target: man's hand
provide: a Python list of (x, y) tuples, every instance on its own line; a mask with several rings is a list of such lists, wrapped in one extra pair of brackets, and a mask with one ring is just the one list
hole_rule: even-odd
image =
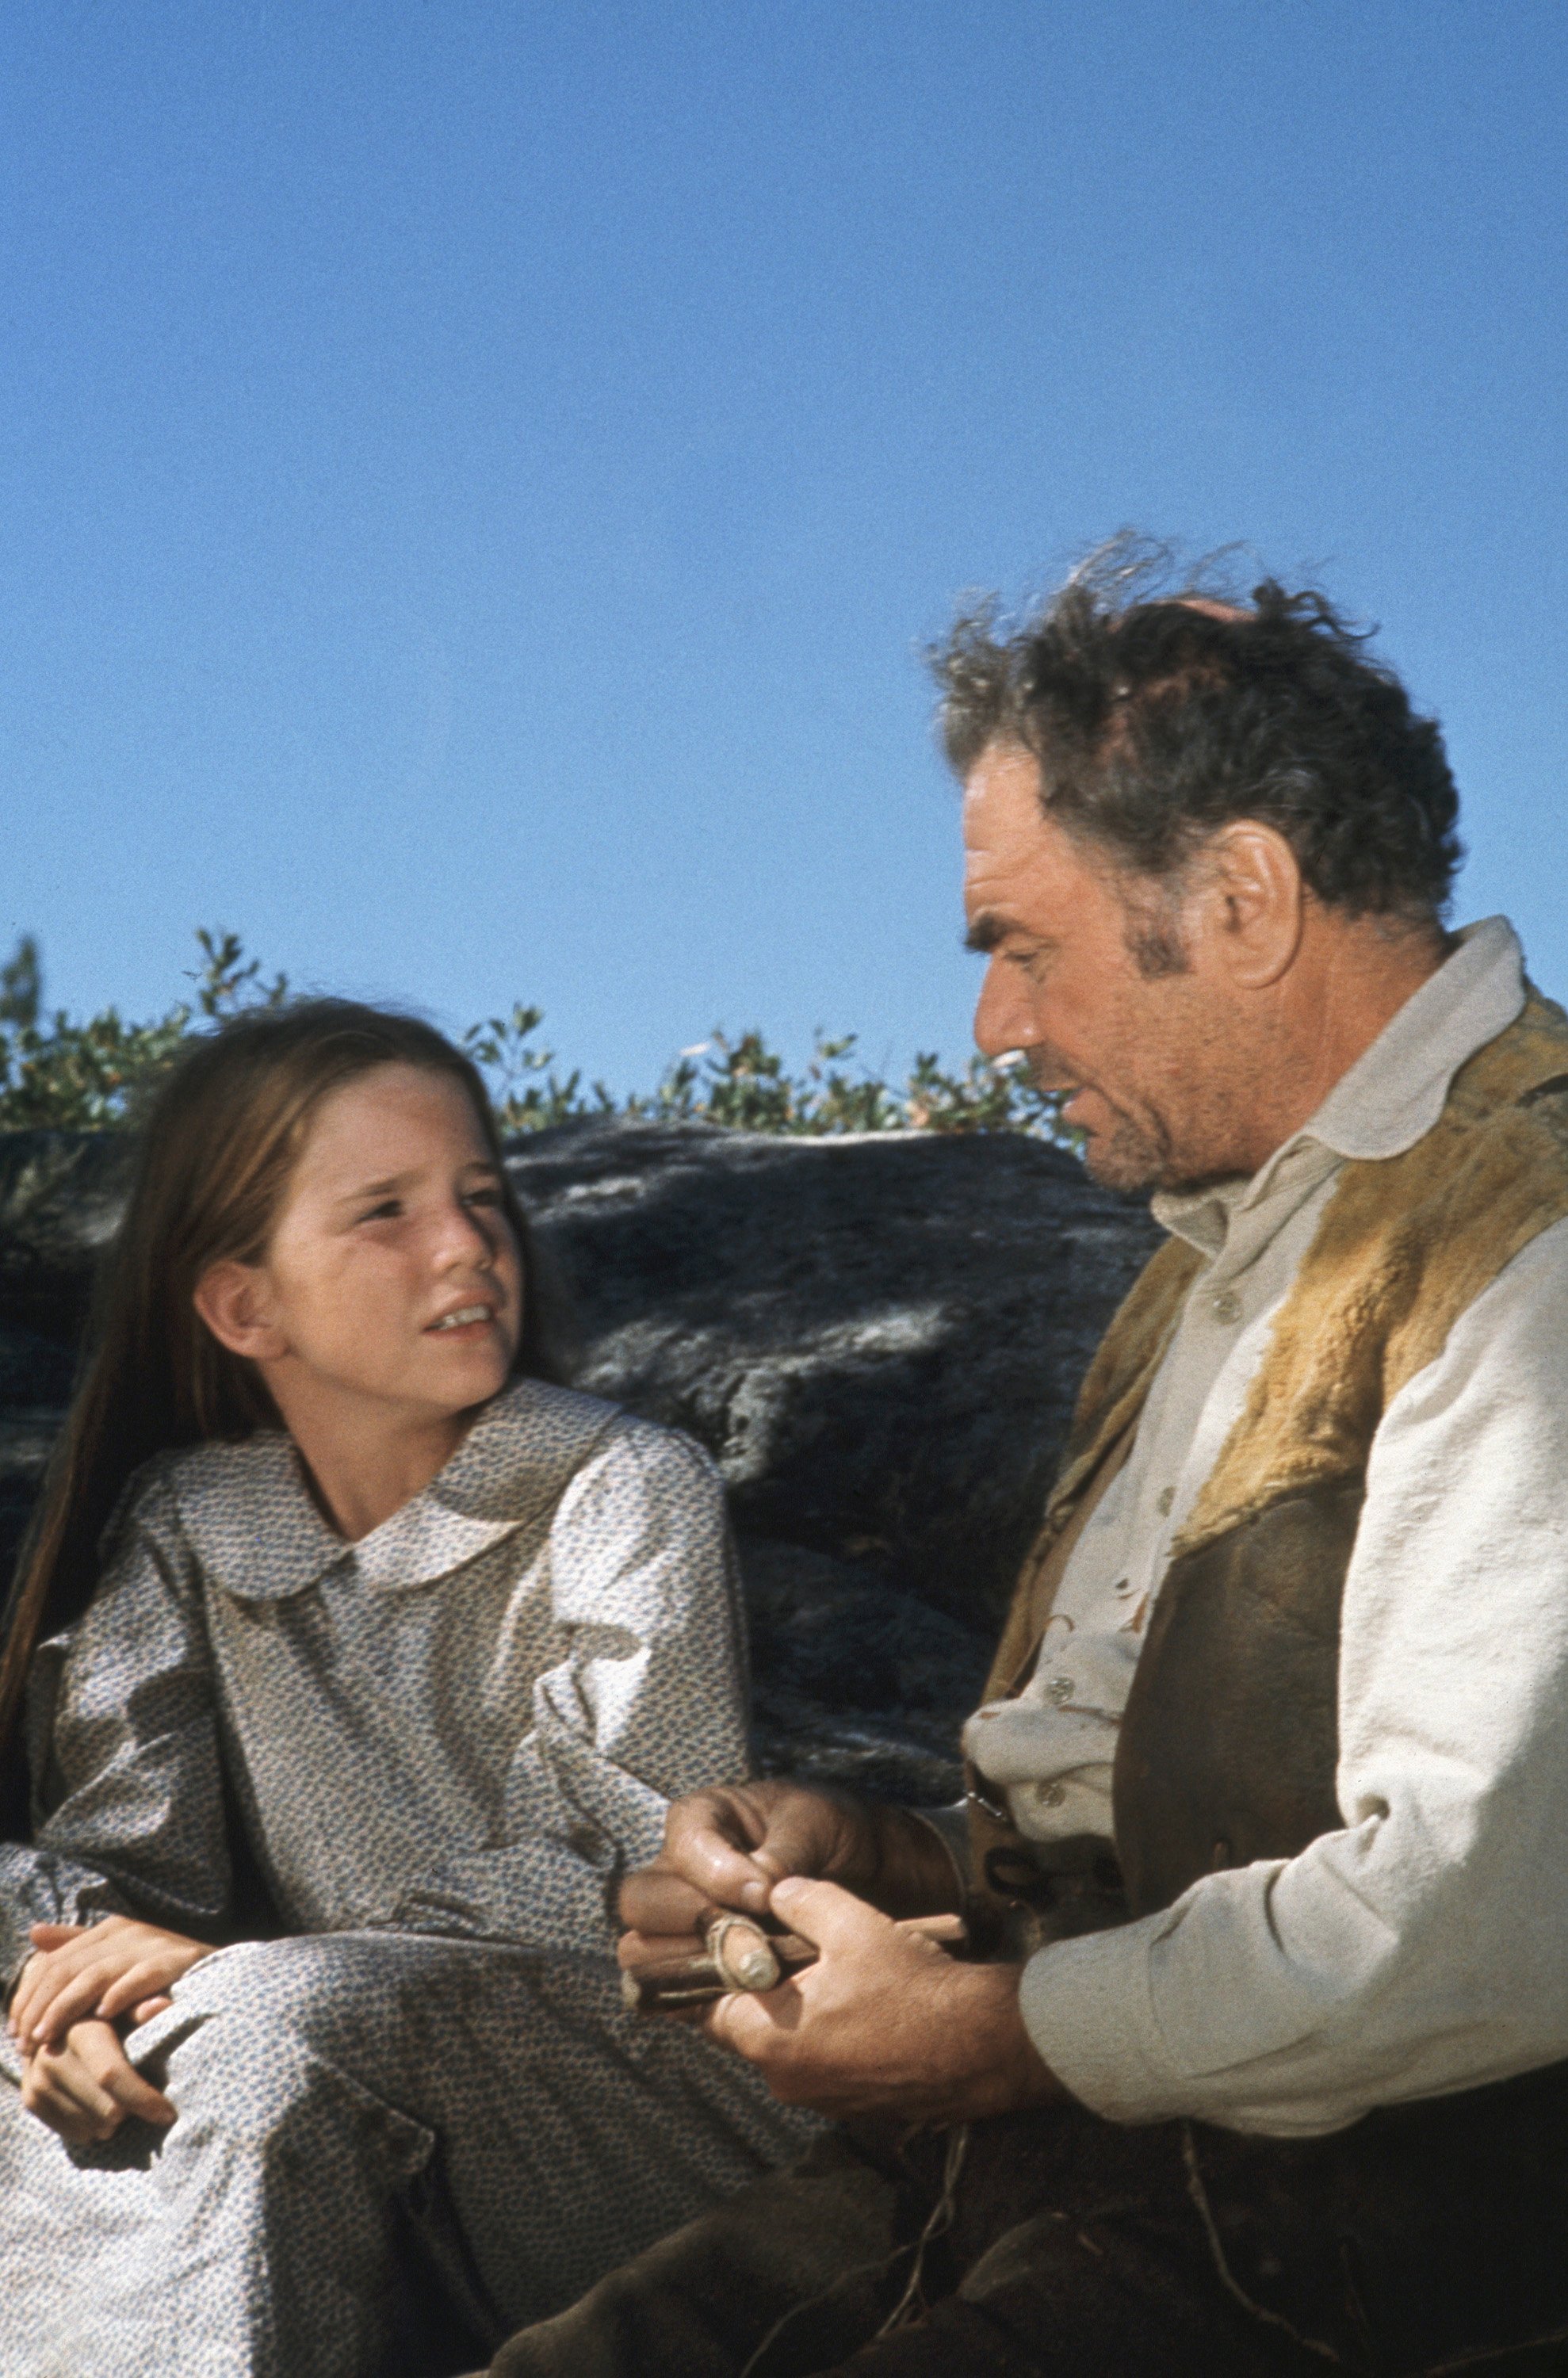
[(108, 2140), (129, 2115), (166, 2127), (176, 2119), (176, 2108), (130, 2065), (112, 2023), (94, 2019), (74, 2024), (61, 2046), (37, 2048), (27, 2063), (20, 2092), (23, 2107), (73, 2145)]
[(685, 1946), (716, 1907), (766, 1913), (774, 1885), (792, 1875), (828, 1879), (892, 1916), (940, 1913), (959, 1908), (962, 1894), (951, 1859), (933, 1828), (901, 1808), (828, 1787), (807, 1787), (778, 1778), (709, 1788), (675, 1802), (668, 1814), (663, 1851), (652, 1864), (627, 1876), (618, 1902), (622, 1922), (631, 1928), (621, 1945), (623, 1964), (658, 1953), (676, 1935)]
[(129, 2012), (140, 2023), (169, 2003), (166, 1994), (174, 1983), (211, 1951), (208, 1945), (163, 1928), (121, 1916), (110, 1916), (89, 1927), (36, 1925), (29, 1932), (36, 1951), (17, 1982), (8, 2020), (9, 2034), (25, 2049), (61, 2045), (73, 2025), (92, 2015), (108, 2021)]
[(884, 2113), (912, 2121), (956, 2121), (1006, 2112), (1065, 2094), (1030, 2042), (1019, 2008), (1019, 1965), (962, 1964), (828, 1881), (786, 1880), (772, 1892), (772, 1911), (822, 1950), (818, 1962), (769, 1993), (734, 1993), (718, 2000), (706, 2015), (706, 2031), (758, 2068), (778, 2097), (836, 2117)]

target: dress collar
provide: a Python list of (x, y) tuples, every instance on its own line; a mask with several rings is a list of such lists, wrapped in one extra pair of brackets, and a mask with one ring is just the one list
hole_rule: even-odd
[(425, 1585), (448, 1576), (505, 1537), (549, 1514), (573, 1475), (620, 1416), (603, 1400), (527, 1379), (516, 1382), (485, 1408), (451, 1459), (424, 1490), (360, 1541), (348, 1544), (327, 1524), (308, 1490), (292, 1441), (280, 1430), (261, 1431), (241, 1443), (208, 1443), (178, 1458), (171, 1477), (185, 1532), (207, 1578), (247, 1602), (295, 1596), (336, 1570), (380, 1590)]

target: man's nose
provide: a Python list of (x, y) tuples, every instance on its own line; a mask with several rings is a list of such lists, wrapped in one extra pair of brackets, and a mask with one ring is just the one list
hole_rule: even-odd
[(975, 1043), (985, 1056), (995, 1059), (1013, 1050), (1029, 1047), (1040, 1037), (1033, 1020), (1031, 1005), (1017, 969), (994, 957), (988, 964), (976, 1007), (973, 1030)]

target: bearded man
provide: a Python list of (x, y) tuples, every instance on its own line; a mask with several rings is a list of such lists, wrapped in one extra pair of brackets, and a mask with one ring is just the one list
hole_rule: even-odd
[[(973, 1802), (967, 1826), (780, 1781), (718, 1786), (674, 1808), (661, 1861), (622, 1886), (629, 1956), (690, 1935), (715, 1905), (770, 1913), (820, 1946), (819, 1961), (769, 1993), (723, 1997), (706, 2018), (714, 2041), (756, 2064), (781, 2097), (838, 2118), (804, 2168), (750, 2188), (501, 2351), (506, 2378), (918, 2378), (1415, 2372), (1561, 2369), (1568, 2286), (1568, 1019), (1530, 988), (1505, 921), (1445, 931), (1457, 802), (1438, 730), (1321, 597), (1266, 583), (1242, 607), (1195, 587), (1164, 594), (1091, 569), (1009, 637), (986, 614), (960, 623), (939, 659), (947, 751), (963, 784), (970, 942), (988, 961), (975, 1029), (984, 1051), (1023, 1050), (1104, 1183), (1149, 1191), (1169, 1235), (1113, 1323), (1085, 1383), (1065, 1467), (1021, 1579), (984, 1703), (964, 1730)], [(957, 1961), (893, 1919), (962, 1907), (992, 1954)]]

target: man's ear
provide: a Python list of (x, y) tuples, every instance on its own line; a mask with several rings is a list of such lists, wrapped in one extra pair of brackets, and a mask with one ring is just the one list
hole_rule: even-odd
[(1287, 839), (1273, 827), (1255, 820), (1239, 820), (1219, 829), (1203, 850), (1205, 920), (1215, 955), (1239, 989), (1263, 989), (1279, 980), (1294, 961), (1300, 943), (1305, 919), (1306, 894), (1298, 860)]
[(260, 1267), (230, 1258), (212, 1265), (201, 1275), (192, 1297), (196, 1312), (214, 1338), (230, 1352), (253, 1360), (275, 1359), (287, 1351), (286, 1340), (271, 1317), (271, 1301), (266, 1276)]

